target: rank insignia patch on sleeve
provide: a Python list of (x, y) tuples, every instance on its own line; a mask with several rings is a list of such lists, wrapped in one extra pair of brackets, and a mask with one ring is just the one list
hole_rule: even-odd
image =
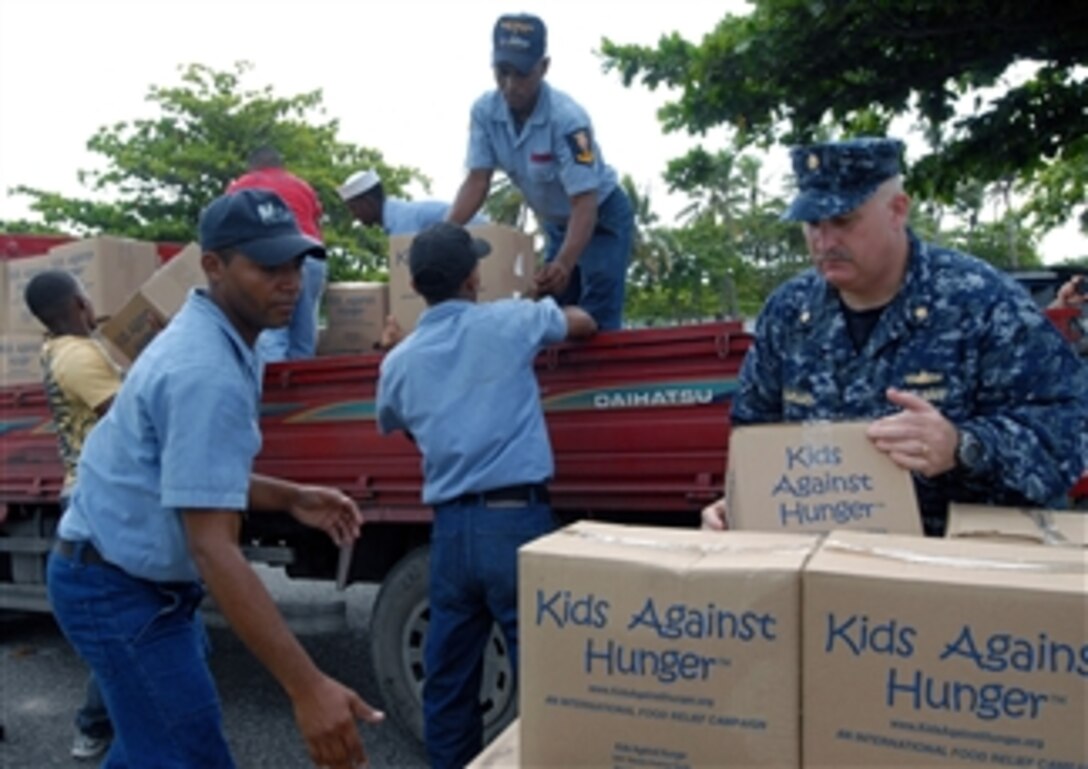
[(566, 138), (570, 147), (575, 163), (583, 165), (591, 165), (595, 159), (590, 133), (588, 128), (581, 128), (567, 134)]

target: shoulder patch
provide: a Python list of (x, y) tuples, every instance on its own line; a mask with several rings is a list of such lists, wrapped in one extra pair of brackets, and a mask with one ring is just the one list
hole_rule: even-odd
[(583, 165), (592, 165), (595, 159), (590, 131), (588, 127), (584, 127), (571, 132), (566, 135), (566, 139), (570, 147), (573, 158), (575, 163)]

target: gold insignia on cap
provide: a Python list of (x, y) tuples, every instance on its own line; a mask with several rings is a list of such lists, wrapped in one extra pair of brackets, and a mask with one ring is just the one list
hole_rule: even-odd
[(807, 158), (806, 163), (809, 170), (813, 171), (817, 170), (820, 166), (820, 159), (818, 155), (814, 153), (810, 153)]
[(925, 320), (928, 316), (929, 312), (927, 307), (923, 306), (919, 306), (914, 309), (914, 313), (915, 319), (921, 321)]

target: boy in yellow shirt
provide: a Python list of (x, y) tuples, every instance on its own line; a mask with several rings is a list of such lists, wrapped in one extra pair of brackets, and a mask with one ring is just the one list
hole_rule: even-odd
[[(48, 330), (41, 352), (43, 382), (56, 431), (59, 451), (65, 470), (65, 477), (60, 499), (61, 510), (65, 508), (75, 484), (77, 467), (84, 440), (100, 417), (106, 413), (121, 383), (120, 371), (101, 345), (90, 336), (96, 325), (94, 307), (75, 277), (65, 271), (47, 270), (34, 276), (25, 288), (24, 298), (29, 309)], [(77, 759), (92, 759), (104, 753), (112, 739), (112, 726), (96, 682), (92, 676), (88, 679), (86, 699), (76, 716), (77, 733), (70, 754)]]

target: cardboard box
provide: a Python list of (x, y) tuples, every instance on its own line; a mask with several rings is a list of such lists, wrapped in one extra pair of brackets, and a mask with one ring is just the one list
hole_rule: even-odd
[[(477, 300), (481, 302), (525, 296), (533, 286), (533, 278), (536, 268), (536, 257), (531, 236), (505, 225), (487, 224), (468, 228), (473, 236), (487, 240), (492, 248), (491, 252), (479, 262), (481, 285)], [(409, 249), (414, 235), (389, 237), (390, 260), (389, 265), (389, 300), (390, 312), (406, 333), (415, 327), (416, 321), (427, 304), (412, 288), (408, 259)]]
[(473, 760), (467, 765), (466, 769), (517, 769), (521, 768), (519, 739), (520, 731), (519, 721), (515, 720)]
[(196, 242), (189, 244), (182, 250), (155, 271), (139, 289), (140, 293), (162, 314), (168, 319), (179, 311), (194, 287), (207, 287), (207, 279), (202, 266), (202, 250)]
[(6, 332), (9, 324), (8, 317), (9, 313), (6, 308), (10, 302), (8, 291), (8, 265), (7, 260), (0, 259), (0, 298), (5, 302), (5, 310), (0, 312), (0, 335)]
[(389, 288), (386, 283), (366, 282), (342, 282), (329, 284), (324, 296), (327, 326), (319, 336), (318, 355), (372, 353), (379, 341), (388, 311)]
[(825, 539), (804, 570), (803, 761), (805, 768), (970, 766), (1085, 767), (1088, 746), (1088, 552), (1078, 549), (836, 532)]
[(376, 352), (376, 341), (369, 331), (355, 331), (351, 329), (337, 329), (323, 328), (319, 330), (316, 352), (316, 356), (327, 356), (369, 354)]
[(7, 275), (4, 312), (6, 331), (15, 334), (41, 334), (45, 329), (30, 312), (26, 305), (24, 296), (26, 287), (30, 280), (36, 274), (52, 267), (52, 263), (47, 254), (7, 260)]
[(572, 767), (655, 766), (719, 767), (727, 756), (731, 766), (788, 768), (799, 766), (799, 699), (801, 567), (819, 540), (814, 536), (741, 532), (714, 534), (693, 530), (621, 526), (580, 522), (524, 546), (519, 552), (519, 702), (522, 766)]
[(1088, 547), (1088, 513), (1081, 511), (1058, 511), (1030, 508), (1015, 508), (952, 503), (950, 507), (946, 537), (956, 539), (976, 539), (1014, 543), (1023, 542), (1059, 546)]
[(79, 279), (98, 316), (109, 317), (121, 310), (131, 295), (159, 267), (159, 258), (155, 244), (131, 239), (104, 236), (70, 243), (55, 247), (46, 255), (17, 259), (9, 261), (8, 312), (9, 331), (16, 333), (29, 333), (41, 331), (42, 327), (26, 308), (23, 296), (26, 285), (34, 274), (47, 269), (66, 270)]
[(92, 301), (99, 316), (111, 316), (121, 309), (134, 291), (153, 275), (161, 264), (155, 243), (125, 238), (102, 236), (54, 247), (47, 255), (55, 268), (68, 271), (78, 278)]
[(41, 350), (44, 339), (42, 333), (0, 334), (0, 387), (19, 384), (42, 384), (42, 373), (40, 361)]
[(128, 299), (122, 308), (100, 327), (99, 333), (105, 339), (129, 361), (133, 361), (154, 337), (180, 309), (192, 288), (207, 286), (206, 277), (201, 266), (202, 252), (198, 244), (192, 243), (154, 272)]
[(737, 427), (731, 433), (726, 485), (726, 500), (730, 529), (785, 532), (826, 532), (837, 528), (922, 535), (921, 518), (910, 473), (894, 464), (886, 455), (874, 448), (865, 434), (868, 422), (818, 422)]
[(98, 332), (102, 338), (109, 343), (111, 351), (119, 353), (123, 361), (132, 362), (166, 324), (169, 320), (153, 306), (141, 293), (137, 292), (121, 310), (99, 326)]

